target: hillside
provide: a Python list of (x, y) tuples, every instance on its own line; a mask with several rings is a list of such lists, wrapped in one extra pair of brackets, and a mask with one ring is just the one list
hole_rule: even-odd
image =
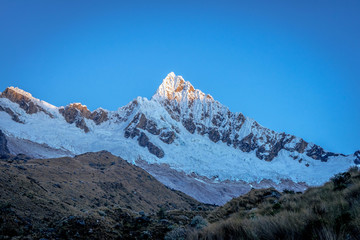
[(205, 239), (209, 240), (232, 239), (251, 239), (255, 240), (272, 239), (316, 239), (327, 240), (331, 239), (346, 240), (355, 240), (360, 239), (360, 173), (358, 168), (354, 168), (347, 172), (338, 174), (323, 186), (309, 189), (304, 194), (287, 191), (281, 193), (273, 189), (253, 189), (246, 195), (233, 199), (224, 205), (212, 212), (207, 217), (211, 224), (195, 233), (188, 239)]
[(288, 190), (280, 192), (273, 188), (265, 189), (252, 189), (249, 193), (233, 199), (224, 205), (218, 207), (202, 204), (180, 192), (167, 188), (143, 170), (107, 152), (86, 153), (73, 158), (41, 159), (31, 159), (24, 155), (8, 156), (0, 161), (0, 239), (10, 239), (15, 236), (25, 239), (168, 239), (321, 239), (357, 240), (360, 233), (360, 197), (360, 172), (356, 167), (347, 172), (338, 174), (323, 186), (310, 188), (303, 193)]
[(166, 216), (156, 217), (161, 212), (175, 211), (189, 212), (188, 219), (199, 209), (211, 209), (211, 206), (207, 206), (180, 192), (169, 189), (143, 170), (103, 150), (102, 152), (88, 153), (76, 156), (72, 158), (68, 157), (52, 159), (30, 159), (23, 155), (13, 156), (5, 160), (0, 160), (0, 208), (1, 218), (0, 231), (1, 239), (6, 236), (28, 236), (32, 238), (51, 236), (67, 236), (67, 234), (76, 234), (76, 227), (92, 229), (93, 234), (81, 233), (79, 238), (83, 239), (90, 238), (98, 238), (103, 234), (110, 239), (114, 239), (124, 235), (128, 231), (134, 231), (134, 237), (141, 233), (138, 228), (142, 227), (142, 223), (136, 224), (136, 220), (145, 221), (147, 229), (151, 232), (150, 224), (161, 229), (157, 231), (158, 236), (165, 234), (172, 222), (157, 223)]

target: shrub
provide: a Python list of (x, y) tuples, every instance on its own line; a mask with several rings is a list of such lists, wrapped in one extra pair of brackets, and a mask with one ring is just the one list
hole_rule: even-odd
[(350, 180), (351, 176), (352, 175), (348, 172), (343, 172), (345, 173), (341, 173), (337, 174), (331, 179), (334, 184), (334, 190), (341, 190), (347, 187), (348, 181)]
[(166, 216), (166, 212), (164, 208), (162, 206), (157, 213), (158, 218), (160, 219), (164, 219)]
[(207, 226), (208, 224), (208, 222), (201, 216), (198, 215), (194, 217), (191, 221), (190, 225), (196, 229), (201, 229)]
[(185, 228), (181, 227), (177, 228), (176, 228), (166, 234), (164, 239), (167, 240), (185, 240), (187, 236), (187, 232)]

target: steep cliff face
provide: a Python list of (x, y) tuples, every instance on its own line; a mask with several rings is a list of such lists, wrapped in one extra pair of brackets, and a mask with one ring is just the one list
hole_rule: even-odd
[[(319, 146), (292, 135), (284, 133), (278, 133), (262, 126), (254, 120), (239, 113), (234, 113), (211, 96), (202, 92), (180, 76), (170, 73), (166, 77), (150, 100), (139, 97), (115, 111), (108, 111), (100, 108), (91, 112), (86, 106), (79, 103), (70, 104), (64, 107), (57, 107), (40, 100), (17, 88), (7, 88), (0, 96), (0, 128), (11, 140), (11, 151), (21, 152), (21, 145), (28, 156), (32, 149), (41, 149), (41, 153), (33, 156), (56, 157), (62, 154), (66, 155), (105, 150), (109, 151), (132, 162), (143, 161), (151, 165), (165, 166), (189, 176), (196, 181), (214, 182), (235, 181), (242, 181), (250, 188), (260, 182), (269, 180), (275, 184), (288, 181), (310, 185), (321, 184), (338, 172), (345, 171), (351, 166), (360, 163), (360, 156), (358, 152), (347, 156), (326, 151)], [(159, 171), (151, 170), (159, 168), (151, 166), (147, 169), (164, 182), (179, 190), (181, 183), (180, 179), (175, 185), (174, 174), (161, 175)]]

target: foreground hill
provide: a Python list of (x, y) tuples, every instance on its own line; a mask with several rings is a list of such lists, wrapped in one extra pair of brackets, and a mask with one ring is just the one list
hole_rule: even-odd
[(223, 206), (218, 207), (202, 204), (180, 192), (169, 189), (141, 169), (107, 152), (86, 153), (73, 158), (41, 159), (30, 159), (24, 155), (1, 155), (0, 168), (0, 239), (173, 239), (323, 239), (356, 240), (360, 234), (360, 171), (356, 168), (337, 175), (322, 187), (310, 188), (305, 193), (289, 191), (280, 192), (273, 188), (265, 189), (252, 189), (249, 193), (231, 200)]
[(276, 132), (262, 126), (254, 120), (239, 113), (235, 113), (209, 95), (195, 88), (180, 76), (170, 73), (163, 81), (151, 99), (139, 97), (115, 111), (100, 109), (90, 111), (86, 106), (79, 103), (73, 103), (63, 107), (57, 107), (35, 98), (29, 93), (17, 88), (9, 87), (0, 94), (0, 129), (5, 135), (9, 152), (13, 154), (21, 153), (37, 158), (43, 158), (78, 155), (87, 152), (106, 150), (143, 168), (167, 186), (184, 192), (202, 202), (220, 204), (249, 191), (253, 188), (275, 187), (279, 190), (288, 189), (303, 191), (310, 185), (319, 185), (325, 182), (334, 174), (346, 170), (351, 166), (360, 163), (360, 152), (349, 155), (330, 152), (317, 145), (290, 134)]
[(207, 218), (212, 224), (190, 236), (189, 239), (205, 239), (209, 240), (234, 239), (250, 239), (254, 240), (277, 239), (314, 239), (329, 240), (333, 239), (342, 240), (356, 240), (360, 239), (360, 173), (358, 168), (354, 168), (349, 171), (336, 175), (331, 181), (320, 187), (308, 189), (304, 194), (287, 191), (281, 193), (273, 189), (252, 190), (246, 195), (233, 199), (221, 207), (212, 212)]
[[(88, 233), (78, 232), (79, 238), (85, 239), (90, 238), (100, 239), (102, 234), (110, 239), (123, 237), (133, 231), (133, 237), (137, 236), (141, 224), (147, 224), (146, 228), (151, 232), (150, 224), (160, 229), (154, 230), (158, 236), (165, 234), (171, 224), (167, 220), (163, 223), (158, 223), (150, 220), (151, 216), (156, 219), (158, 213), (177, 210), (185, 214), (191, 212), (185, 219), (191, 219), (192, 211), (207, 209), (211, 208), (178, 191), (169, 189), (143, 170), (108, 152), (103, 152), (89, 153), (79, 155), (73, 158), (68, 157), (53, 159), (30, 159), (23, 155), (13, 156), (0, 161), (0, 240), (7, 236), (27, 236), (35, 238), (48, 235), (54, 237), (66, 238), (72, 234), (76, 234), (77, 228), (87, 229)], [(160, 216), (160, 220), (166, 216)], [(152, 239), (157, 239), (153, 235)]]

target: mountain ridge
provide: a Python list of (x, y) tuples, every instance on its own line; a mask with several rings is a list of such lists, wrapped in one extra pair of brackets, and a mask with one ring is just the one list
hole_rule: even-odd
[[(168, 164), (170, 168), (189, 175), (194, 174), (216, 182), (231, 181), (260, 182), (268, 179), (280, 185), (284, 179), (297, 183), (304, 182), (309, 185), (320, 184), (326, 181), (334, 174), (360, 162), (359, 154), (343, 155), (326, 151), (317, 145), (290, 134), (276, 132), (262, 126), (254, 120), (239, 113), (233, 113), (224, 105), (194, 87), (180, 76), (170, 73), (165, 78), (151, 99), (138, 97), (116, 111), (109, 111), (100, 108), (91, 112), (86, 106), (79, 103), (70, 104), (64, 107), (57, 107), (28, 95), (22, 96), (22, 92), (12, 88), (6, 89), (0, 96), (0, 127), (9, 139), (24, 139), (39, 144), (45, 144), (54, 150), (54, 154), (65, 154), (56, 150), (78, 154), (90, 151), (107, 150), (134, 163), (139, 159), (153, 165)], [(174, 186), (171, 178), (162, 182)], [(224, 193), (227, 199), (237, 193), (228, 194)], [(46, 151), (42, 151), (46, 153), (43, 157), (53, 157)]]

